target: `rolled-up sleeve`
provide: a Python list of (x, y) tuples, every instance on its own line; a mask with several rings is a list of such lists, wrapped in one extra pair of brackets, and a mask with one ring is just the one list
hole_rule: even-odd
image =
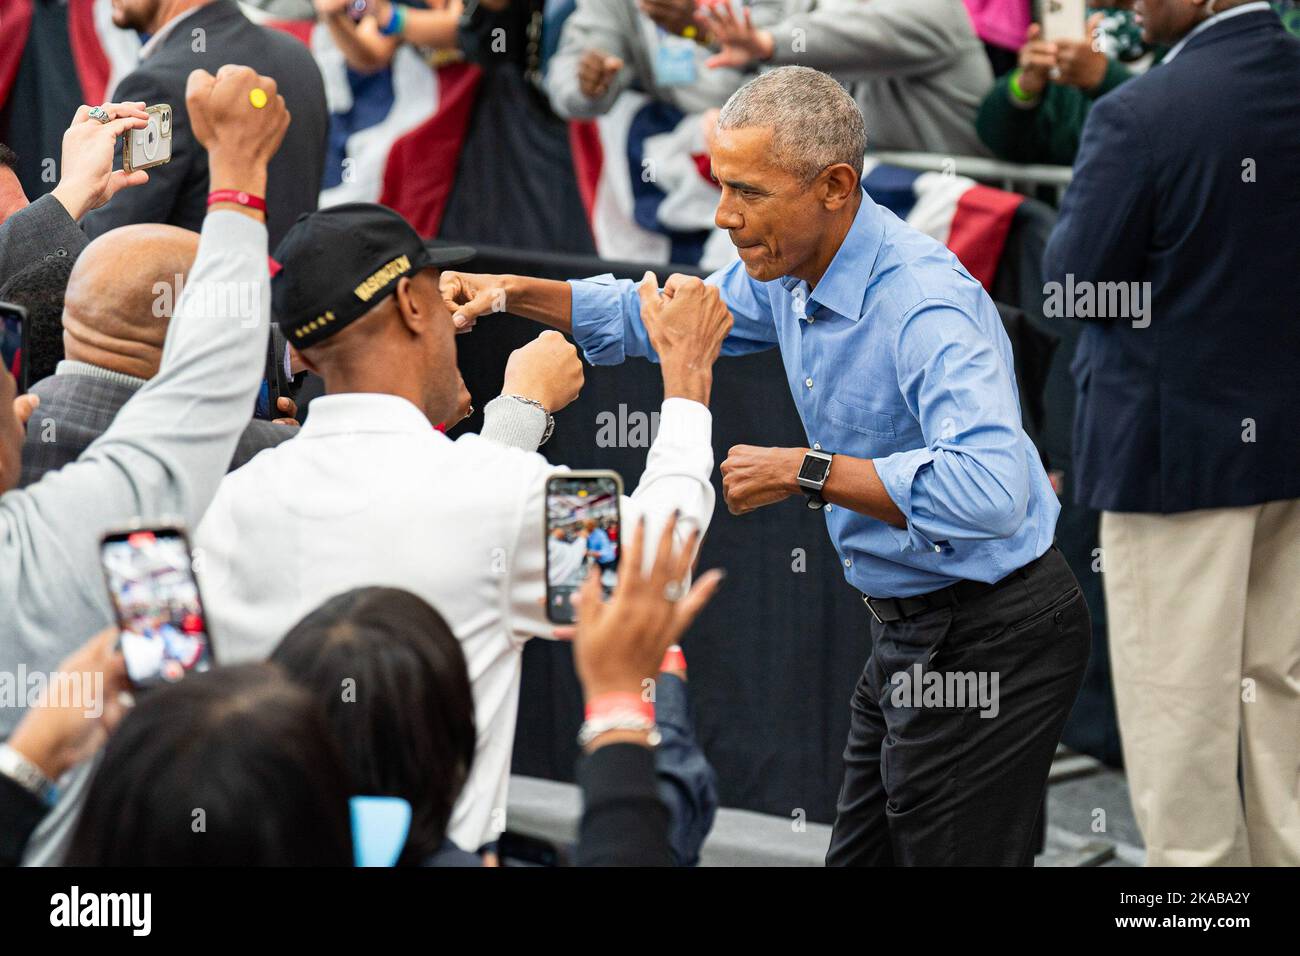
[[(1029, 496), (1029, 472), (1019, 407), (1015, 393), (1009, 342), (997, 343), (976, 317), (953, 303), (927, 300), (904, 315), (895, 342), (899, 387), (910, 410), (920, 424), (926, 445), (872, 460), (885, 489), (907, 521), (906, 535), (899, 535), (902, 550), (943, 550), (948, 541), (1010, 537), (1025, 519)], [(991, 331), (1006, 338), (999, 324)]]
[(595, 365), (614, 365), (622, 363), (628, 356), (639, 356), (657, 359), (640, 318), (640, 301), (634, 284), (629, 280), (617, 280), (611, 273), (584, 280), (571, 280), (572, 300), (572, 334), (589, 362)]
[[(606, 274), (583, 280), (571, 280), (572, 302), (571, 320), (573, 337), (593, 365), (618, 365), (628, 357), (645, 357), (657, 363), (658, 359), (640, 317), (640, 297), (634, 282)], [(733, 318), (733, 328), (721, 347), (722, 355), (742, 355), (773, 348), (778, 342), (772, 310), (766, 287), (748, 276), (738, 259), (705, 279), (705, 283), (717, 287)]]

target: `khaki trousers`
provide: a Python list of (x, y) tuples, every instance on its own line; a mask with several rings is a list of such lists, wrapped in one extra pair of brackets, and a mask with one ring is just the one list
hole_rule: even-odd
[(1135, 816), (1147, 845), (1147, 865), (1182, 866), (1237, 865), (1300, 865), (1300, 499), (1239, 508), (1211, 509), (1170, 515), (1104, 512), (1100, 532), (1113, 679), (1126, 768)]

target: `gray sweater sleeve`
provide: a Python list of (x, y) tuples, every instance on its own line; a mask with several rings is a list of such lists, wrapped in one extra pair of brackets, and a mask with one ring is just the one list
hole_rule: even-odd
[(504, 396), (498, 396), (484, 407), (484, 424), (479, 436), (495, 443), (521, 449), (528, 452), (535, 452), (538, 448), (546, 429), (546, 413), (538, 408)]
[(946, 66), (974, 36), (962, 0), (820, 0), (812, 10), (777, 20), (773, 13), (779, 4), (755, 4), (755, 24), (772, 32), (775, 44), (770, 66), (799, 64), (850, 77), (889, 75), (899, 76), (934, 72)]
[[(104, 530), (125, 525), (137, 517), (148, 523), (175, 519), (194, 529), (210, 502), (248, 421), (263, 369), (269, 310), (266, 227), (238, 212), (218, 211), (206, 216), (198, 254), (167, 332), (160, 371), (124, 405), (109, 428), (77, 460), (26, 488), (0, 496), (0, 605), (8, 610), (0, 621), (0, 668), (24, 661), (30, 667), (49, 667), (113, 619), (99, 568), (98, 543)], [(0, 736), (5, 732), (12, 720), (0, 719)]]
[[(616, 4), (626, 0), (578, 0), (576, 8), (564, 22), (559, 46), (548, 66), (544, 85), (555, 113), (566, 119), (587, 119), (602, 115), (607, 112), (619, 94), (631, 84), (636, 68), (633, 45), (638, 38), (627, 36), (615, 9)], [(625, 67), (613, 78), (605, 95), (595, 99), (588, 98), (581, 91), (578, 78), (578, 65), (584, 54), (594, 49), (622, 59)]]

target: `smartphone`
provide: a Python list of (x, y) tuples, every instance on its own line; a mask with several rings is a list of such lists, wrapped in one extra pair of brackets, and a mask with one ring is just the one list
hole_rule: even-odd
[(192, 567), (190, 544), (184, 532), (175, 526), (110, 532), (101, 539), (101, 563), (121, 634), (120, 645), (130, 683), (136, 691), (179, 681), (190, 673), (210, 670), (215, 661), (198, 586)]
[(546, 604), (548, 620), (558, 624), (571, 624), (576, 620), (571, 596), (582, 586), (592, 568), (598, 568), (604, 593), (607, 598), (617, 583), (617, 567), (621, 542), (620, 504), (623, 487), (621, 477), (614, 471), (573, 471), (550, 476), (547, 480), (545, 497), (546, 575)]
[(17, 378), (19, 394), (25, 393), (28, 389), (28, 339), (30, 331), (25, 307), (10, 302), (0, 302), (0, 364)]
[(159, 166), (170, 161), (172, 148), (172, 108), (166, 104), (147, 106), (148, 124), (145, 128), (128, 131), (122, 153), (123, 170), (127, 172)]
[(1043, 38), (1050, 42), (1065, 40), (1085, 40), (1087, 13), (1086, 0), (1040, 0), (1041, 20)]

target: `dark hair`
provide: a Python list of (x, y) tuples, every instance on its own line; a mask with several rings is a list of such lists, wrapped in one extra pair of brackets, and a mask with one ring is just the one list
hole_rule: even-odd
[(215, 669), (144, 693), (108, 743), (102, 763), (94, 777), (67, 861), (70, 865), (352, 865), (349, 795), (345, 770), (317, 702), (273, 665), (261, 663)]
[(8, 279), (0, 288), (0, 300), (23, 306), (27, 310), (28, 336), (28, 354), (22, 355), (21, 361), (28, 369), (28, 382), (33, 384), (55, 373), (57, 365), (64, 357), (62, 316), (65, 294), (75, 260), (73, 256), (51, 256), (31, 263)]
[(17, 164), (18, 158), (15, 152), (10, 147), (3, 143), (0, 143), (0, 167), (7, 167), (17, 173)]
[(473, 699), (466, 664), (459, 643), (440, 614), (420, 597), (396, 588), (369, 587), (352, 590), (328, 600), (289, 631), (271, 658), (324, 702), (328, 718), (350, 772), (355, 794), (404, 797), (412, 806), (412, 825), (399, 864), (416, 866), (429, 858), (442, 844), (455, 802), (472, 767), (476, 740)]

